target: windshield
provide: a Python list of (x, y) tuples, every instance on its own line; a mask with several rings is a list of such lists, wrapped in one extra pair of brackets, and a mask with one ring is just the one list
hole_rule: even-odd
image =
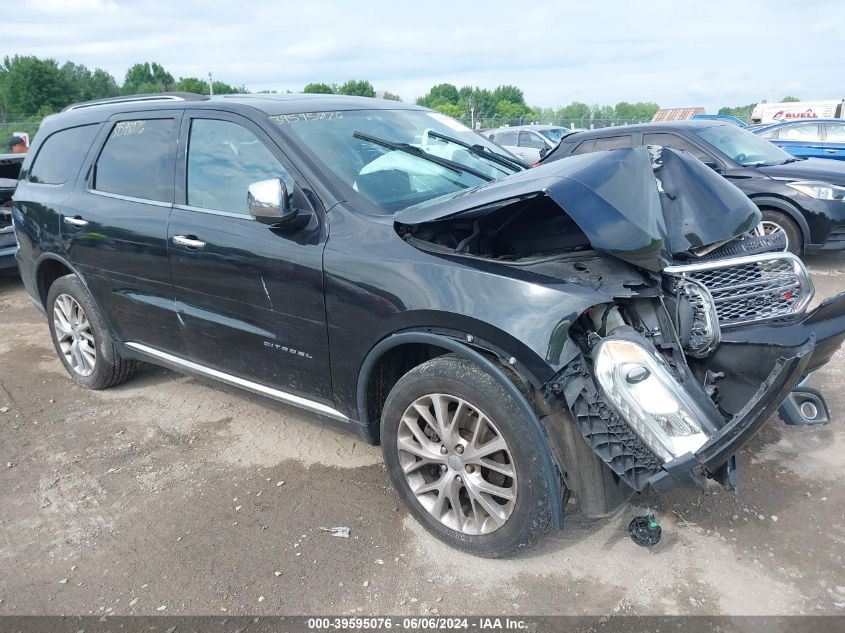
[[(443, 195), (483, 184), (521, 170), (513, 157), (503, 153), (498, 146), (454, 120), (440, 113), (418, 110), (353, 110), (346, 111), (277, 115), (270, 117), (309, 154), (338, 188), (350, 199), (372, 210), (388, 213)], [(493, 153), (492, 157), (484, 156), (485, 152)]]
[(697, 130), (693, 133), (739, 164), (745, 166), (777, 165), (794, 160), (792, 156), (772, 143), (757, 135), (732, 125), (721, 125)]
[(538, 131), (548, 139), (554, 144), (558, 144), (563, 137), (573, 132), (569, 129), (563, 128), (551, 128), (547, 129), (543, 129)]

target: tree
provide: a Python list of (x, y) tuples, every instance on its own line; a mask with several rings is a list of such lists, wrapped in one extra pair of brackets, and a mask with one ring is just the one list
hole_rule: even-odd
[(303, 88), (303, 93), (320, 94), (335, 94), (335, 89), (331, 86), (324, 83), (309, 83)]
[(586, 103), (580, 102), (573, 102), (560, 110), (558, 114), (559, 118), (577, 120), (581, 121), (591, 118), (592, 114), (592, 109)]
[(658, 104), (652, 103), (639, 102), (635, 103), (621, 102), (614, 107), (614, 115), (616, 119), (646, 121), (650, 121), (659, 108)]
[(376, 96), (375, 90), (370, 82), (365, 80), (348, 80), (337, 89), (338, 94), (355, 96), (372, 97)]
[(186, 77), (184, 78), (180, 78), (176, 85), (176, 90), (182, 92), (186, 92), (206, 95), (209, 94), (209, 88), (207, 82), (195, 77)]
[(738, 106), (732, 107), (726, 106), (719, 109), (718, 114), (734, 116), (744, 121), (749, 122), (753, 110), (757, 103), (752, 103), (744, 106)]
[(391, 100), (400, 102), (402, 101), (401, 97), (388, 91), (384, 91), (382, 98), (386, 100)]
[(800, 100), (799, 98), (792, 96), (787, 96), (783, 98), (782, 97), (781, 102), (799, 102)]
[(497, 104), (502, 101), (506, 101), (516, 105), (525, 107), (526, 106), (523, 92), (518, 87), (511, 85), (502, 85), (493, 90), (492, 95), (493, 101)]
[(443, 83), (432, 87), (426, 95), (417, 99), (417, 104), (437, 110), (437, 106), (448, 104), (453, 105), (457, 105), (459, 100), (459, 93), (457, 88), (453, 84)]
[(144, 62), (135, 64), (127, 71), (122, 89), (123, 94), (140, 94), (150, 92), (163, 92), (171, 90), (175, 87), (175, 82), (173, 76), (157, 63)]
[(42, 60), (34, 56), (22, 56), (16, 55), (12, 58), (6, 56), (0, 70), (0, 103), (4, 116), (11, 118), (20, 118), (32, 115), (45, 110), (52, 112), (58, 111), (69, 103), (71, 98), (66, 81), (55, 60), (49, 59)]
[(525, 105), (502, 99), (496, 104), (496, 114), (502, 118), (507, 119), (522, 119), (528, 110)]

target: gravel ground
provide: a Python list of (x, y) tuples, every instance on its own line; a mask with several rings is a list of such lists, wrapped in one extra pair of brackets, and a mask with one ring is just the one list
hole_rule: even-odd
[[(824, 391), (833, 411), (834, 423), (822, 428), (791, 428), (773, 418), (745, 452), (742, 489), (734, 493), (644, 495), (614, 517), (591, 524), (570, 512), (565, 530), (553, 532), (534, 549), (511, 560), (493, 561), (466, 556), (435, 541), (412, 521), (391, 489), (377, 448), (310, 422), (298, 413), (147, 365), (130, 383), (106, 392), (83, 391), (67, 378), (50, 343), (47, 326), (15, 277), (0, 280), (0, 614), (469, 614), (497, 612), (518, 615), (708, 614), (845, 614), (845, 438), (842, 352), (809, 382)], [(845, 278), (845, 255), (808, 257), (819, 297), (835, 295)], [(626, 523), (649, 507), (655, 510), (665, 533), (660, 545), (650, 550), (638, 547), (626, 536)], [(336, 538), (320, 527), (349, 526), (350, 539)]]

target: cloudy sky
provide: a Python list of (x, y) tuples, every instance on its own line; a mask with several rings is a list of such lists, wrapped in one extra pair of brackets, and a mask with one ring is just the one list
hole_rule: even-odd
[(5, 0), (3, 13), (4, 33), (0, 55), (30, 54), (105, 68), (121, 82), (128, 66), (139, 61), (158, 61), (176, 77), (214, 75), (215, 79), (254, 90), (268, 89), (300, 91), (307, 82), (341, 83), (350, 78), (370, 80), (377, 90), (390, 90), (410, 102), (440, 81), (493, 88), (504, 82), (522, 87), (529, 105), (558, 106), (575, 100), (609, 105), (621, 101), (655, 101), (664, 107), (702, 105), (711, 113), (723, 105), (737, 105), (790, 94), (806, 99), (845, 98), (841, 69), (842, 43), (841, 0), (704, 0), (629, 0), (525, 2), (489, 0), (466, 2), (431, 0), (415, 1), (223, 0)]

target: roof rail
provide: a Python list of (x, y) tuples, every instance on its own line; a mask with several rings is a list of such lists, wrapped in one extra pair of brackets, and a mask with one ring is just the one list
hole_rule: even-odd
[(166, 92), (162, 93), (141, 94), (113, 97), (72, 104), (64, 108), (63, 112), (108, 105), (126, 103), (160, 102), (163, 101), (191, 101), (208, 100), (208, 96), (193, 93), (181, 92)]

